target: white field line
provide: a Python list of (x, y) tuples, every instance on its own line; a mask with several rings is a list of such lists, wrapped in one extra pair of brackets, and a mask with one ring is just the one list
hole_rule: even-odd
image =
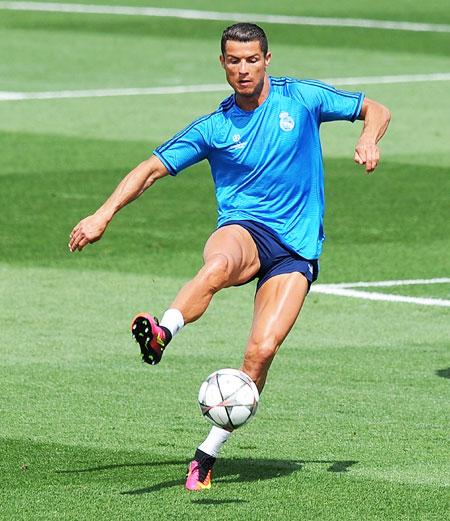
[(200, 85), (190, 85), (168, 86), (141, 88), (119, 88), (107, 89), (51, 91), (39, 92), (24, 92), (0, 91), (0, 101), (40, 100), (71, 98), (84, 98), (105, 97), (128, 96), (180, 94), (189, 93), (212, 92), (224, 92), (231, 88), (226, 84), (202, 84)]
[[(230, 90), (229, 85), (225, 84), (210, 84), (190, 85), (168, 86), (141, 88), (123, 88), (103, 89), (81, 90), (71, 90), (32, 92), (0, 91), (0, 101), (42, 100), (72, 98), (116, 97), (121, 96), (158, 95), (210, 92), (225, 92)], [(328, 78), (321, 80), (327, 83), (340, 86), (351, 85), (386, 84), (423, 82), (450, 81), (450, 73), (431, 73), (426, 74), (362, 77), (336, 78)]]
[(431, 279), (416, 279), (394, 280), (367, 282), (342, 283), (330, 284), (330, 286), (344, 288), (371, 287), (388, 287), (410, 285), (419, 285), (438, 284), (442, 283), (446, 284), (450, 283), (450, 278), (433, 278)]
[(220, 21), (233, 21), (291, 25), (300, 25), (344, 27), (422, 32), (450, 32), (450, 24), (419, 23), (400, 21), (392, 21), (364, 19), (316, 17), (246, 13), (207, 11), (199, 10), (149, 7), (115, 6), (40, 2), (14, 2), (0, 1), (0, 9), (9, 10), (56, 12), (90, 14), (124, 15), (131, 16), (162, 17), (169, 17), (182, 19)]
[(311, 287), (311, 291), (315, 293), (325, 294), (376, 301), (384, 301), (406, 303), (421, 305), (431, 306), (450, 307), (450, 300), (434, 298), (411, 297), (407, 296), (364, 291), (352, 289), (358, 287), (389, 287), (407, 285), (418, 285), (444, 283), (450, 283), (450, 278), (436, 278), (434, 279), (393, 280), (391, 281), (365, 282), (332, 284), (316, 284)]

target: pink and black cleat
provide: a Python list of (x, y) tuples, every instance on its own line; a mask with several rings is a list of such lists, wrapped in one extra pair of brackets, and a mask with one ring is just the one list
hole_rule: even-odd
[(212, 470), (202, 469), (199, 462), (195, 460), (190, 462), (188, 468), (187, 477), (186, 481), (185, 488), (190, 491), (198, 491), (210, 489), (211, 487)]
[(153, 317), (149, 314), (144, 312), (137, 315), (133, 318), (131, 325), (131, 331), (132, 335), (140, 347), (143, 361), (151, 365), (155, 365), (159, 363), (162, 357), (165, 348), (173, 337), (168, 329), (160, 325), (156, 317)]

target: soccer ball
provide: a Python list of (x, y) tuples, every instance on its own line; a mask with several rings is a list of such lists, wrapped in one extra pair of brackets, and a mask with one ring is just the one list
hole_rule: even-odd
[(227, 430), (231, 431), (241, 426), (252, 418), (255, 414), (257, 409), (259, 398), (259, 394), (256, 386), (249, 376), (240, 370), (232, 369), (221, 369), (211, 374), (203, 383), (200, 388), (198, 398), (201, 411), (204, 417), (214, 425)]

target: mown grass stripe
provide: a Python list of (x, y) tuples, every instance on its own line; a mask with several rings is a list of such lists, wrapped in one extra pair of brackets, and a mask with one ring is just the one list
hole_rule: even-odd
[(316, 17), (247, 13), (225, 12), (184, 9), (148, 7), (116, 6), (85, 4), (75, 4), (39, 2), (0, 2), (0, 9), (13, 10), (75, 13), (84, 14), (100, 14), (134, 16), (161, 17), (168, 17), (193, 20), (236, 21), (251, 21), (257, 23), (264, 23), (275, 24), (343, 27), (371, 29), (396, 30), (418, 32), (450, 32), (450, 25), (446, 24), (420, 23), (415, 22), (344, 18)]

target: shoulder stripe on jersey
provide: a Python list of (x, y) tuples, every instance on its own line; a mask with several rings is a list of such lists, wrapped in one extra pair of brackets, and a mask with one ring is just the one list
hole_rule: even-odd
[(292, 78), (285, 77), (281, 78), (272, 79), (272, 84), (279, 86), (283, 86), (287, 84), (298, 83), (310, 84), (323, 89), (343, 96), (358, 99), (360, 94), (357, 92), (346, 91), (340, 90), (316, 80), (303, 80)]
[(199, 118), (195, 120), (190, 124), (186, 127), (177, 133), (171, 138), (167, 141), (156, 148), (157, 151), (162, 152), (168, 148), (172, 143), (176, 141), (182, 137), (194, 127), (198, 124), (208, 119), (213, 114), (209, 114)]
[(302, 83), (313, 85), (319, 88), (330, 91), (330, 92), (337, 93), (345, 97), (356, 98), (360, 97), (358, 92), (343, 91), (323, 83), (316, 80), (300, 80), (301, 84)]
[(217, 114), (229, 109), (234, 103), (234, 95), (231, 95), (223, 101), (220, 105), (218, 109), (212, 113), (206, 115), (199, 118), (194, 121), (184, 129), (177, 133), (170, 139), (156, 148), (160, 153), (164, 151), (175, 142), (182, 137), (188, 132), (197, 124), (202, 122)]
[(271, 77), (271, 82), (272, 84), (283, 85), (287, 83), (290, 83), (301, 82), (301, 80), (293, 78), (285, 77), (275, 77), (277, 78)]
[(198, 124), (203, 122), (207, 120), (216, 114), (221, 112), (224, 110), (220, 107), (215, 111), (207, 115), (201, 117), (197, 119), (189, 125), (182, 130), (176, 134), (170, 139), (155, 149), (157, 151), (160, 153), (164, 152), (170, 146), (180, 139), (188, 132)]

